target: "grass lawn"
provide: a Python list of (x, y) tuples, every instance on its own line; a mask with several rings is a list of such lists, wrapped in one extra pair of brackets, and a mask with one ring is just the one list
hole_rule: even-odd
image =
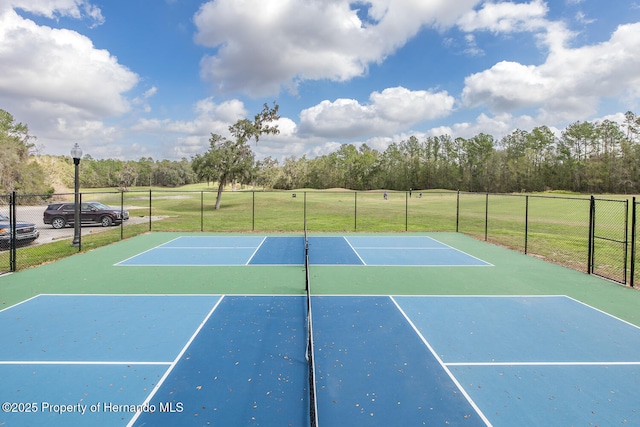
[[(320, 190), (264, 191), (244, 190), (223, 192), (220, 210), (215, 210), (216, 188), (205, 184), (196, 184), (175, 189), (157, 188), (132, 189), (124, 193), (111, 190), (93, 190), (83, 193), (83, 200), (96, 200), (112, 206), (124, 206), (140, 224), (126, 224), (106, 232), (83, 236), (83, 251), (148, 231), (261, 232), (302, 232), (306, 223), (309, 232), (382, 232), (458, 231), (479, 238), (582, 270), (587, 269), (588, 255), (590, 200), (586, 195), (503, 195), (475, 193), (463, 193), (441, 190), (408, 193), (391, 191), (386, 201), (382, 191), (357, 192), (344, 190)], [(613, 271), (616, 281), (624, 277), (623, 261), (627, 247), (614, 242), (625, 240), (625, 215), (629, 215), (620, 196), (604, 196), (596, 202), (597, 218), (596, 234), (604, 238), (597, 246), (602, 256), (595, 258), (597, 268)], [(42, 263), (73, 253), (66, 241), (24, 248), (18, 251), (18, 268)], [(1, 252), (0, 265), (8, 264), (8, 252)]]

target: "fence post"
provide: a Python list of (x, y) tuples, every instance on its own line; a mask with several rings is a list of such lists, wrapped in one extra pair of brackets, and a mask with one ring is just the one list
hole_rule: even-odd
[(252, 231), (255, 231), (255, 190), (252, 190)]
[(152, 231), (152, 191), (150, 188), (149, 193), (149, 231)]
[(124, 191), (121, 191), (121, 201), (120, 220), (120, 228), (121, 240), (125, 239), (124, 238)]
[(10, 204), (9, 208), (10, 224), (11, 231), (10, 232), (10, 271), (14, 273), (17, 269), (17, 256), (16, 233), (16, 225), (17, 221), (16, 212), (16, 206), (17, 202), (16, 197), (16, 192), (12, 191), (10, 195)]
[(456, 232), (459, 232), (459, 220), (460, 202), (460, 190), (458, 190), (457, 193), (456, 213)]
[(587, 273), (591, 274), (593, 270), (593, 251), (595, 228), (595, 199), (593, 195), (590, 197), (589, 220), (589, 225), (588, 248), (588, 252)]
[(624, 202), (625, 209), (624, 234), (624, 259), (623, 280), (626, 285), (627, 282), (627, 270), (629, 257), (628, 256), (628, 224), (629, 226), (628, 219), (628, 199), (625, 199)]
[(205, 191), (201, 190), (201, 232), (205, 231), (204, 230), (204, 192)]
[(357, 231), (357, 191), (355, 191), (354, 194), (354, 231)]
[(630, 264), (631, 262), (630, 269), (630, 286), (634, 288), (635, 264), (636, 242), (636, 215), (637, 211), (636, 206), (636, 199), (635, 195), (632, 199), (632, 214), (631, 237), (631, 257)]
[(408, 205), (409, 193), (407, 192), (405, 192), (405, 231), (408, 231)]
[(488, 239), (488, 208), (489, 198), (489, 194), (487, 191), (485, 201), (485, 239), (483, 240), (487, 241)]
[(307, 197), (307, 193), (308, 192), (304, 191), (303, 214), (303, 232), (306, 228), (307, 218), (307, 203), (306, 201)]
[(529, 205), (529, 195), (526, 195), (525, 198), (525, 236), (524, 249), (524, 253), (527, 254), (528, 248), (528, 225)]
[[(83, 193), (79, 192), (81, 193), (78, 193), (78, 207), (76, 211), (80, 213), (79, 217), (74, 217), (75, 221), (77, 221), (78, 227), (78, 252), (82, 252), (82, 221), (81, 223), (82, 204), (83, 196), (82, 198)], [(74, 225), (75, 227), (75, 222)]]

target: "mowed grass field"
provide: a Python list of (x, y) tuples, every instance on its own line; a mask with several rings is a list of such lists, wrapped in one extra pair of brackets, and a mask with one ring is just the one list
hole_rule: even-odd
[[(98, 190), (83, 193), (82, 201), (99, 201), (114, 206), (124, 206), (136, 220), (102, 233), (90, 233), (83, 229), (83, 251), (148, 231), (259, 232), (302, 232), (305, 225), (310, 233), (352, 232), (457, 231), (555, 262), (586, 271), (588, 256), (590, 201), (588, 196), (561, 194), (504, 195), (475, 193), (458, 193), (453, 191), (389, 192), (386, 201), (382, 191), (357, 192), (337, 189), (327, 190), (255, 191), (251, 190), (225, 191), (222, 196), (221, 209), (215, 210), (216, 192), (214, 187), (198, 184), (175, 189), (135, 189), (125, 192)], [(615, 268), (624, 261), (623, 249), (617, 241), (623, 241), (631, 223), (626, 220), (631, 211), (631, 206), (625, 211), (623, 200), (631, 199), (618, 196), (597, 196), (598, 199), (617, 200), (617, 202), (597, 202), (597, 233), (607, 238), (597, 242), (608, 256), (597, 260), (602, 268)], [(42, 263), (74, 252), (66, 241), (52, 243), (50, 252), (27, 247), (19, 251), (18, 265), (34, 265), (34, 250)]]

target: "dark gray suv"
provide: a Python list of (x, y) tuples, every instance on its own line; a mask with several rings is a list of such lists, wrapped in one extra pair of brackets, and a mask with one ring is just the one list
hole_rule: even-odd
[[(129, 215), (128, 211), (110, 207), (99, 202), (82, 202), (80, 216), (82, 225), (99, 225), (106, 227), (119, 224), (129, 219)], [(52, 225), (53, 228), (60, 229), (68, 225), (74, 225), (74, 203), (55, 203), (49, 205), (45, 211), (43, 217), (43, 223)]]
[[(39, 236), (39, 232), (36, 227), (36, 225), (32, 223), (22, 222), (18, 221), (15, 225), (16, 235), (16, 244), (26, 244), (36, 240)], [(0, 248), (4, 248), (9, 247), (12, 236), (12, 225), (9, 218), (1, 213), (0, 215)]]

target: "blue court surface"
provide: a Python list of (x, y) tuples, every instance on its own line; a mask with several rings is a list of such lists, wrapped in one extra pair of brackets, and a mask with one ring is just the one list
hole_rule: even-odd
[[(353, 425), (364, 426), (503, 426), (640, 425), (640, 329), (566, 296), (315, 296), (311, 297), (319, 426)], [(0, 401), (4, 402), (0, 426), (146, 426), (309, 425), (306, 296), (208, 295), (41, 295), (0, 312)]]
[[(192, 236), (178, 238), (127, 259), (116, 264), (122, 266), (217, 266), (252, 265), (304, 265), (304, 237), (242, 236)], [(310, 265), (336, 265), (403, 266), (490, 266), (491, 264), (426, 236), (362, 236), (336, 237), (325, 236), (308, 238)]]

